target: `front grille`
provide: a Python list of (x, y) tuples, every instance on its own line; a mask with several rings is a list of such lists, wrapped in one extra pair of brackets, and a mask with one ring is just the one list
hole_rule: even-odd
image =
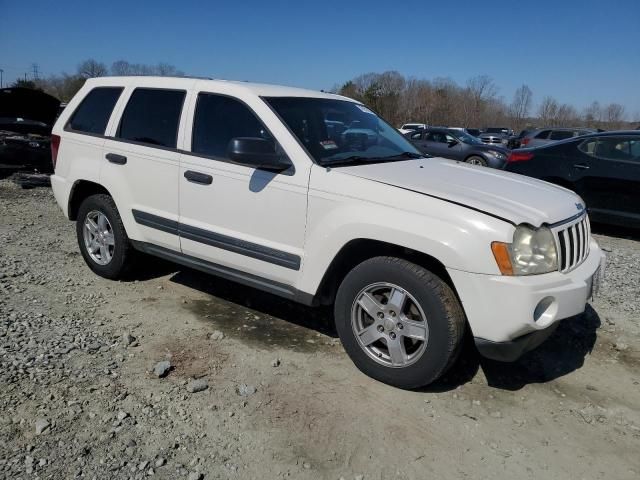
[(557, 246), (559, 270), (564, 273), (573, 270), (585, 260), (589, 253), (589, 246), (591, 235), (590, 226), (588, 216), (585, 214), (568, 223), (562, 224), (553, 230)]

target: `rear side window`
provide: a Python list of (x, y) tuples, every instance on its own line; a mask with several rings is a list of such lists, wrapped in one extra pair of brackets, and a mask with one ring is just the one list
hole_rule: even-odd
[(574, 132), (570, 131), (555, 130), (557, 131), (552, 131), (549, 137), (549, 139), (554, 140), (561, 140), (571, 138), (574, 136)]
[(160, 147), (176, 148), (179, 122), (186, 91), (137, 88), (132, 94), (123, 113), (116, 136), (118, 138)]
[(67, 128), (71, 130), (80, 132), (104, 135), (106, 127), (114, 107), (119, 97), (123, 90), (121, 87), (98, 87), (90, 91), (80, 104), (71, 117), (67, 124)]
[(548, 136), (550, 132), (550, 130), (546, 130), (539, 133), (535, 136), (535, 138), (540, 139), (546, 139)]
[(239, 137), (271, 138), (269, 133), (248, 107), (238, 100), (229, 97), (213, 94), (199, 93), (195, 111), (191, 152), (228, 160), (227, 149), (232, 138)]

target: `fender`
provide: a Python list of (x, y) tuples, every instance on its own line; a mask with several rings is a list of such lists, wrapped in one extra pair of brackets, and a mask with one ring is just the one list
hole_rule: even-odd
[[(412, 211), (396, 209), (392, 205), (363, 201), (354, 201), (353, 197), (345, 201), (334, 195), (325, 192), (309, 191), (309, 217), (304, 262), (297, 288), (305, 292), (315, 293), (332, 261), (344, 246), (353, 240), (360, 239), (375, 240), (410, 249), (430, 255), (439, 261), (448, 269), (455, 269), (484, 274), (500, 274), (490, 249), (491, 241), (508, 241), (513, 232), (513, 226), (503, 221), (461, 206), (425, 196), (418, 197), (413, 193), (394, 189), (395, 197), (407, 195), (407, 199), (395, 198), (399, 202), (411, 202)], [(422, 212), (434, 212), (427, 216)]]

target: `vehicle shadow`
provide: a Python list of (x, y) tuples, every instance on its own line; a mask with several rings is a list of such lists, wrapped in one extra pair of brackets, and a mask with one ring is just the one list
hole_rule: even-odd
[(199, 291), (221, 300), (245, 307), (260, 313), (306, 329), (310, 329), (333, 338), (338, 338), (333, 322), (331, 309), (326, 307), (308, 307), (260, 290), (221, 279), (217, 277), (186, 268), (182, 268), (169, 279), (171, 281)]
[[(435, 393), (450, 391), (471, 381), (481, 368), (490, 387), (514, 391), (533, 383), (545, 383), (566, 375), (582, 367), (586, 356), (592, 352), (597, 337), (596, 332), (601, 324), (599, 314), (588, 304), (583, 314), (561, 321), (560, 325), (547, 341), (515, 362), (509, 363), (494, 361), (480, 357), (474, 345), (470, 334), (466, 335), (462, 343), (459, 357), (452, 368), (439, 380), (419, 391)], [(169, 281), (203, 292), (215, 299), (241, 306), (310, 331), (314, 331), (333, 338), (337, 338), (331, 307), (316, 308), (304, 306), (268, 293), (157, 259), (148, 261), (147, 268), (139, 270), (138, 280), (142, 279), (140, 274), (146, 278), (153, 278), (173, 273)], [(297, 335), (292, 331), (291, 336)]]
[(582, 367), (586, 356), (592, 352), (597, 338), (596, 330), (601, 326), (600, 316), (588, 304), (583, 314), (563, 320), (555, 332), (540, 346), (512, 363), (500, 362), (482, 358), (473, 347), (472, 340), (468, 339), (461, 359), (442, 380), (428, 387), (424, 391), (437, 392), (450, 390), (468, 382), (481, 368), (489, 386), (505, 390), (516, 391), (531, 383), (546, 383), (568, 374)]

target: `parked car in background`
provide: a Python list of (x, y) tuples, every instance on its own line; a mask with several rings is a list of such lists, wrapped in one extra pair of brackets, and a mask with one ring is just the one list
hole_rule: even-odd
[(459, 130), (464, 132), (475, 137), (477, 137), (482, 133), (480, 129), (472, 128), (452, 127), (447, 127), (453, 130)]
[(486, 127), (482, 132), (482, 133), (493, 134), (500, 134), (504, 136), (512, 136), (514, 132), (513, 131), (512, 129), (505, 127)]
[(481, 133), (479, 137), (482, 143), (489, 145), (493, 145), (502, 146), (506, 148), (508, 143), (508, 137), (501, 133)]
[(523, 137), (524, 139), (531, 131), (532, 133), (533, 129), (525, 129), (520, 131), (519, 135), (514, 135), (509, 137), (507, 143), (507, 148), (512, 149), (519, 148), (521, 145)]
[(593, 220), (598, 222), (640, 228), (640, 131), (625, 131), (602, 132), (534, 148), (519, 149), (512, 152), (505, 167), (506, 170), (541, 179), (569, 188), (579, 194), (584, 200)]
[(60, 103), (56, 98), (38, 90), (23, 88), (5, 88), (0, 90), (0, 169), (3, 177), (15, 171), (37, 170), (41, 172), (51, 172), (50, 149), (50, 140), (51, 130), (59, 111)]
[(398, 130), (400, 133), (405, 134), (411, 131), (413, 131), (427, 128), (427, 125), (423, 123), (406, 123), (401, 126)]
[(597, 130), (588, 128), (543, 128), (528, 131), (520, 140), (520, 147), (535, 147), (579, 136), (593, 133), (597, 133)]
[(431, 155), (461, 161), (472, 164), (498, 168), (502, 168), (507, 159), (510, 152), (500, 146), (492, 146), (486, 145), (477, 138), (461, 130), (445, 128), (428, 128), (424, 130), (409, 133), (404, 135), (422, 152)]

